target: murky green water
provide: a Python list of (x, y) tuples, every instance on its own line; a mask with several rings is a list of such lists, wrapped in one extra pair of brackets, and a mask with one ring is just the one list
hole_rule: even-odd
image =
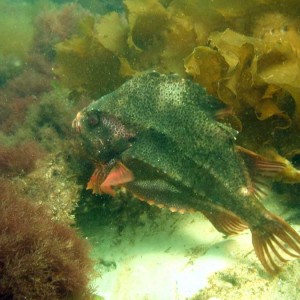
[[(224, 126), (231, 127), (238, 132), (234, 143), (249, 150), (246, 158), (242, 156), (248, 184), (243, 191), (262, 195), (259, 200), (271, 211), (285, 220), (299, 233), (300, 165), (300, 70), (299, 66), (300, 34), (300, 5), (298, 1), (252, 0), (247, 2), (230, 0), (173, 0), (10, 1), (0, 0), (0, 201), (0, 294), (0, 299), (97, 299), (113, 300), (254, 299), (298, 299), (299, 289), (298, 264), (297, 258), (286, 264), (278, 275), (268, 275), (255, 255), (249, 229), (234, 236), (224, 236), (199, 212), (188, 214), (180, 207), (158, 205), (157, 199), (135, 199), (124, 188), (125, 184), (116, 184), (116, 197), (111, 197), (101, 185), (113, 169), (112, 165), (91, 159), (90, 149), (86, 149), (75, 130), (80, 131), (80, 117), (75, 115), (93, 101), (114, 91), (131, 78), (153, 70), (163, 74), (176, 74), (181, 78), (200, 85), (221, 104), (228, 108), (217, 113), (215, 118)], [(299, 243), (287, 236), (282, 247), (272, 241), (260, 251), (276, 254), (274, 247), (283, 248), (292, 245), (295, 256), (299, 256)], [(211, 217), (222, 228), (227, 227), (225, 218)], [(104, 172), (90, 180), (95, 168)], [(108, 122), (119, 129), (118, 124), (108, 118)], [(95, 193), (86, 189), (89, 182)], [(163, 102), (156, 112), (162, 114)], [(184, 180), (178, 180), (178, 186), (185, 185)], [(176, 184), (175, 175), (167, 174)], [(223, 209), (222, 198), (216, 202)], [(198, 176), (206, 176), (201, 169)], [(187, 124), (177, 124), (184, 129)], [(224, 171), (229, 162), (224, 161)], [(108, 182), (114, 187), (110, 176)]]

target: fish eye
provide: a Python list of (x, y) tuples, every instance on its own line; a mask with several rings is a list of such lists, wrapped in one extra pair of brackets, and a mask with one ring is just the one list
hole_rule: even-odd
[(93, 127), (97, 125), (99, 122), (99, 118), (97, 114), (96, 113), (92, 113), (88, 115), (88, 117), (87, 121), (89, 125)]

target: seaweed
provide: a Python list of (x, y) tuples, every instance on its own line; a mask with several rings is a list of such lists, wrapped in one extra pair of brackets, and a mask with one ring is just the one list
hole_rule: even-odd
[(5, 55), (0, 54), (0, 87), (4, 85), (7, 81), (20, 73), (21, 73), (22, 70), (24, 66), (24, 62), (14, 55)]
[(127, 9), (128, 13), (128, 21), (129, 29), (128, 41), (129, 47), (132, 47), (139, 52), (147, 50), (150, 48), (154, 48), (162, 45), (160, 44), (162, 39), (162, 33), (168, 21), (168, 14), (166, 10), (158, 1), (148, 0), (142, 3), (137, 0), (125, 0), (124, 3)]
[(88, 256), (89, 248), (87, 241), (80, 237), (77, 231), (66, 225), (53, 221), (46, 206), (34, 204), (29, 200), (19, 196), (14, 191), (14, 187), (4, 179), (0, 177), (0, 188), (2, 192), (0, 206), (1, 219), (0, 230), (0, 299), (19, 299), (23, 298), (34, 299), (68, 299), (72, 298), (91, 299), (91, 291), (88, 285), (90, 277), (92, 273), (92, 262)]
[[(276, 149), (279, 157), (288, 159), (290, 152), (298, 151), (297, 132), (300, 126), (300, 91), (298, 85), (300, 75), (298, 54), (300, 45), (299, 21), (295, 14), (300, 4), (294, 0), (290, 0), (283, 4), (274, 0), (263, 1), (253, 0), (246, 3), (234, 0), (224, 1), (175, 0), (171, 1), (148, 0), (141, 3), (136, 0), (124, 0), (125, 13), (114, 12), (99, 16), (90, 16), (82, 20), (80, 28), (69, 38), (59, 43), (56, 47), (57, 53), (55, 71), (64, 86), (78, 93), (87, 94), (95, 98), (111, 92), (121, 85), (127, 79), (141, 72), (153, 69), (165, 73), (175, 72), (184, 78), (189, 78), (205, 87), (209, 93), (215, 96), (230, 107), (234, 117), (229, 122), (241, 132), (237, 142), (257, 152), (265, 152), (265, 148)], [(286, 134), (290, 136), (289, 149), (284, 149)]]
[(44, 6), (34, 20), (34, 27), (35, 29), (33, 39), (33, 48), (37, 52), (41, 53), (51, 61), (55, 56), (55, 45), (60, 42), (71, 37), (77, 30), (81, 19), (91, 14), (86, 10), (76, 3), (65, 4), (61, 6), (51, 5), (48, 3), (44, 5)]
[(42, 158), (45, 154), (40, 145), (33, 141), (28, 141), (21, 144), (9, 147), (0, 146), (0, 170), (3, 175), (11, 177), (23, 174), (27, 174), (33, 170), (34, 170), (35, 166), (37, 160)]
[[(296, 31), (296, 21), (278, 13), (263, 15), (257, 22), (256, 26), (264, 24), (272, 31), (260, 32), (260, 36), (250, 36), (227, 29), (222, 32), (212, 32), (209, 37), (209, 46), (197, 47), (190, 56), (185, 59), (186, 72), (193, 76), (194, 81), (204, 85), (210, 93), (216, 96), (223, 102), (232, 107), (233, 113), (239, 117), (243, 128), (239, 136), (239, 140), (244, 146), (259, 152), (264, 152), (269, 155), (272, 151), (265, 151), (265, 148), (276, 148), (280, 152), (275, 156), (270, 154), (269, 158), (286, 162), (288, 171), (281, 179), (287, 182), (291, 181), (289, 177), (295, 178), (295, 182), (299, 182), (299, 176), (293, 175), (299, 171), (281, 156), (286, 156), (289, 151), (297, 151), (299, 146), (297, 142), (297, 128), (299, 128), (299, 90), (298, 85), (300, 73), (298, 66), (299, 35)], [(289, 136), (289, 150), (283, 148), (285, 136)], [(210, 69), (207, 62), (208, 54), (210, 59)], [(270, 27), (271, 20), (277, 21)], [(255, 26), (254, 33), (259, 31)], [(279, 131), (287, 131), (283, 134)]]
[[(34, 203), (49, 203), (50, 219), (66, 224), (74, 223), (73, 211), (78, 201), (83, 179), (91, 170), (90, 162), (83, 166), (81, 148), (73, 139), (70, 125), (75, 113), (93, 99), (113, 91), (129, 78), (141, 72), (153, 69), (165, 73), (175, 72), (200, 84), (230, 107), (238, 124), (238, 144), (261, 153), (270, 158), (286, 164), (285, 174), (275, 180), (291, 183), (300, 183), (298, 156), (300, 152), (299, 129), (300, 125), (299, 58), (300, 39), (298, 14), (300, 7), (299, 1), (253, 0), (246, 2), (231, 0), (203, 0), (149, 0), (145, 1), (123, 0), (124, 12), (119, 0), (105, 4), (93, 1), (81, 1), (85, 9), (78, 4), (12, 3), (5, 1), (1, 2), (0, 91), (0, 123), (1, 127), (0, 168), (5, 179), (1, 179), (2, 197), (12, 199), (19, 203), (19, 195), (12, 193), (13, 189), (28, 197), (26, 204), (33, 205), (33, 211), (38, 210)], [(123, 218), (121, 226), (129, 221), (131, 216), (125, 213), (125, 206), (131, 206), (134, 218), (149, 209), (143, 206), (135, 208), (128, 201), (111, 203), (104, 203), (99, 212), (110, 220), (102, 219), (107, 223), (118, 220), (117, 216)], [(86, 192), (82, 192), (82, 197), (95, 200)], [(92, 203), (89, 210), (94, 210), (97, 203)], [(3, 186), (11, 184), (13, 188), (9, 190)], [(81, 213), (89, 209), (87, 202)], [(56, 242), (53, 231), (50, 235)], [(49, 230), (54, 227), (50, 221)], [(28, 268), (26, 273), (31, 274)]]
[(0, 108), (1, 106), (0, 121), (1, 129), (4, 133), (13, 135), (23, 123), (26, 117), (27, 112), (30, 106), (39, 102), (39, 97), (43, 94), (51, 90), (51, 84), (53, 76), (51, 70), (51, 64), (40, 53), (33, 53), (26, 58), (26, 65), (18, 74), (14, 74), (14, 76), (7, 81), (0, 91)]
[(96, 33), (99, 27), (96, 28), (95, 19), (92, 17), (87, 17), (82, 23), (80, 35), (75, 35), (70, 39), (56, 45), (57, 52), (55, 72), (59, 77), (62, 83), (69, 88), (80, 92), (84, 92), (92, 96), (97, 97), (106, 93), (114, 89), (124, 82), (125, 78), (120, 74), (122, 62), (117, 55), (103, 45), (99, 40), (101, 40), (101, 36), (97, 40)]
[(229, 68), (229, 65), (221, 54), (217, 51), (211, 48), (203, 46), (197, 46), (189, 56), (185, 58), (185, 68), (187, 73), (193, 76), (194, 81), (199, 83), (207, 89), (208, 93), (216, 95), (217, 86), (219, 81), (224, 78)]

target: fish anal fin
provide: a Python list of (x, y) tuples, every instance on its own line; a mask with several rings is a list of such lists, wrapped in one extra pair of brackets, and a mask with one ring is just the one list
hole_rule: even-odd
[(216, 210), (214, 209), (210, 211), (201, 211), (213, 225), (218, 231), (223, 233), (227, 235), (237, 234), (244, 230), (248, 228), (247, 224), (242, 220), (234, 214), (224, 209), (220, 209)]
[(266, 271), (271, 274), (274, 275), (280, 271), (282, 264), (291, 259), (300, 257), (300, 236), (291, 226), (282, 219), (275, 215), (268, 212), (267, 218), (262, 223), (262, 225), (254, 228), (250, 228), (252, 233), (252, 241), (254, 248), (256, 254)]

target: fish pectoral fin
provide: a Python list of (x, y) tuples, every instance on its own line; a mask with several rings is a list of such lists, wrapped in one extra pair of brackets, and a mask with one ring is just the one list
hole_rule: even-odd
[(112, 187), (124, 184), (134, 180), (133, 174), (123, 163), (119, 162), (112, 161), (107, 164), (101, 164), (97, 165), (95, 170), (90, 179), (87, 185), (86, 190), (91, 189), (94, 194), (108, 194), (114, 197), (115, 193)]
[(252, 241), (254, 248), (255, 252), (257, 256), (268, 273), (273, 274), (277, 274), (280, 270), (280, 266), (292, 258), (300, 258), (300, 237), (298, 233), (287, 223), (282, 219), (275, 215), (270, 213), (269, 212), (267, 218), (263, 220), (262, 225), (254, 228), (250, 228), (252, 235)]
[(211, 207), (210, 211), (205, 211), (201, 210), (201, 211), (213, 225), (218, 231), (223, 233), (227, 235), (237, 234), (244, 230), (248, 228), (247, 224), (242, 220), (234, 214), (229, 211), (224, 209), (220, 207), (217, 207), (213, 209)]
[(112, 187), (121, 185), (130, 182), (134, 180), (134, 176), (132, 172), (123, 164), (121, 162), (117, 162), (116, 164), (111, 170), (105, 179), (100, 186), (100, 188), (101, 192), (113, 196), (115, 195), (115, 192)]

